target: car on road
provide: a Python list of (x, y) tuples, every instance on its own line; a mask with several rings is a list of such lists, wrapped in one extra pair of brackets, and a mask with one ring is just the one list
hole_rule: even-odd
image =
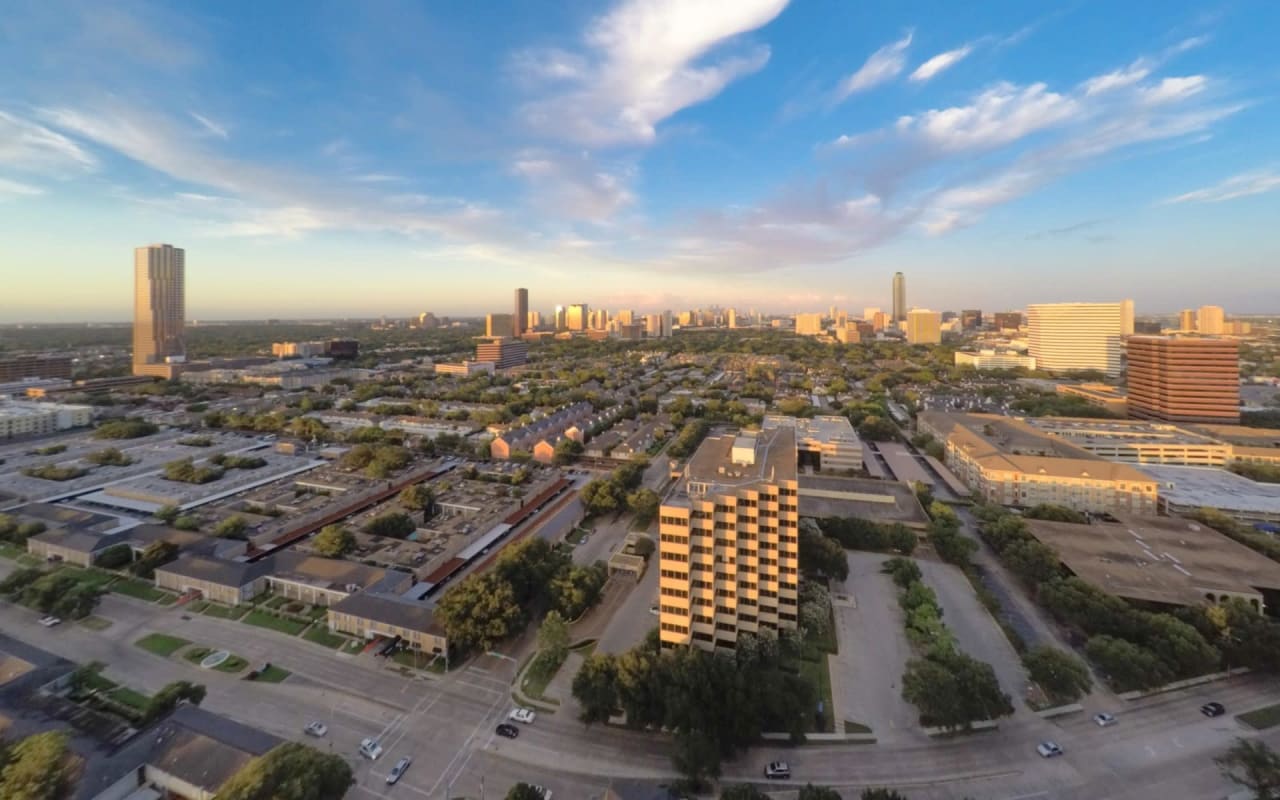
[(533, 710), (526, 708), (514, 708), (508, 715), (508, 719), (525, 724), (532, 724), (536, 718), (536, 714)]
[(552, 791), (549, 789), (540, 785), (531, 785), (534, 790), (539, 793), (544, 800), (552, 800)]
[(327, 726), (321, 722), (317, 721), (314, 721), (307, 724), (304, 729), (304, 733), (317, 738), (324, 737), (327, 733)]
[(50, 628), (60, 624), (63, 621), (58, 617), (50, 615), (44, 617), (39, 620), (39, 624), (45, 627)]
[(517, 738), (519, 734), (519, 730), (517, 726), (507, 723), (502, 723), (497, 726), (496, 731), (497, 735), (506, 738), (513, 739)]
[(656, 615), (658, 615), (660, 610), (658, 604), (650, 605), (649, 613)]
[(1057, 744), (1051, 741), (1047, 741), (1040, 743), (1037, 747), (1037, 751), (1042, 758), (1050, 758), (1060, 756), (1064, 754), (1064, 750)]
[(1223, 715), (1227, 712), (1225, 708), (1221, 703), (1215, 702), (1209, 702), (1200, 707), (1201, 713), (1208, 717), (1218, 717)]
[(1109, 713), (1104, 712), (1093, 715), (1093, 721), (1100, 727), (1107, 727), (1115, 724), (1117, 721), (1116, 717)]
[(361, 755), (371, 760), (375, 760), (382, 754), (383, 749), (379, 742), (373, 738), (366, 738), (361, 741), (359, 749)]
[(791, 775), (789, 764), (784, 761), (775, 761), (766, 765), (764, 769), (764, 777), (767, 779), (789, 779)]
[(385, 780), (388, 785), (395, 784), (401, 778), (412, 762), (410, 757), (406, 756), (399, 759), (387, 775)]

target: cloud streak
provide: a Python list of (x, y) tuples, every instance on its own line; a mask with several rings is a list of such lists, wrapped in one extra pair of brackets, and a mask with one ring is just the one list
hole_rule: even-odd
[(913, 33), (908, 31), (903, 38), (882, 47), (873, 53), (859, 69), (841, 81), (836, 90), (834, 100), (838, 102), (845, 100), (851, 95), (869, 90), (897, 77), (905, 68), (906, 58), (905, 54), (912, 41)]
[(1217, 184), (1165, 199), (1165, 204), (1174, 204), (1191, 202), (1204, 203), (1217, 203), (1270, 192), (1280, 189), (1280, 172), (1273, 169), (1267, 169), (1240, 174), (1226, 179)]
[(910, 81), (918, 83), (926, 82), (954, 66), (973, 52), (973, 48), (970, 44), (938, 54), (929, 59), (916, 68), (909, 77)]

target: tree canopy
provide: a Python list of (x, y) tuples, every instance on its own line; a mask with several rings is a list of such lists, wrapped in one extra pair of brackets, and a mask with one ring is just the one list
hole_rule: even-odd
[(33, 735), (21, 740), (9, 750), (0, 773), (0, 796), (8, 800), (60, 800), (69, 794), (70, 786), (68, 735), (60, 731), (50, 731)]
[(351, 768), (340, 756), (325, 753), (297, 742), (286, 742), (274, 748), (262, 756), (252, 760), (226, 782), (216, 796), (214, 800), (329, 800), (343, 797), (355, 780)]
[(332, 524), (324, 527), (315, 537), (312, 541), (312, 547), (318, 554), (332, 558), (338, 558), (353, 550), (357, 544), (354, 534), (342, 525)]

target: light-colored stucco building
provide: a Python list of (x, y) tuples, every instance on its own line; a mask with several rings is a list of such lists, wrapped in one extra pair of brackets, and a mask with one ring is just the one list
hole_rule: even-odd
[(1095, 371), (1118, 377), (1122, 370), (1122, 337), (1132, 335), (1134, 328), (1134, 301), (1125, 300), (1117, 303), (1063, 303), (1030, 305), (1027, 309), (1028, 347), (1029, 355), (1035, 358), (1038, 368), (1052, 372)]

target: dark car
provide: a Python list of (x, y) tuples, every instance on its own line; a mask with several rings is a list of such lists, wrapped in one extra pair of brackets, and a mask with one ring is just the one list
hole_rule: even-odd
[(506, 738), (513, 739), (517, 738), (519, 734), (519, 730), (517, 726), (507, 723), (502, 723), (497, 726), (496, 731), (497, 735)]
[(1215, 702), (1209, 702), (1200, 707), (1201, 713), (1208, 717), (1219, 717), (1226, 713), (1225, 707), (1221, 703)]

